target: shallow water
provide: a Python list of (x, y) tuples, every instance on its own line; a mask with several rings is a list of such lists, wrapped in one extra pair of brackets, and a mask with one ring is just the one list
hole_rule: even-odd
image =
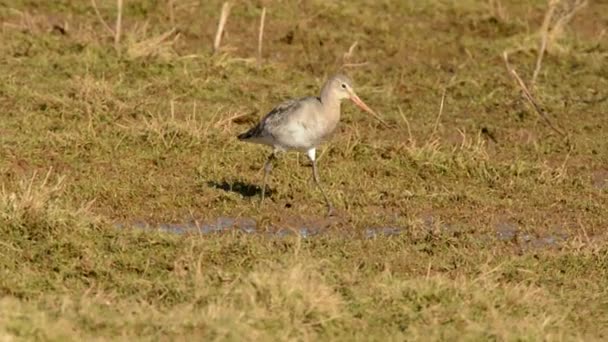
[[(143, 221), (138, 221), (130, 223), (115, 223), (116, 228), (131, 228), (149, 230), (155, 230), (178, 234), (214, 234), (230, 232), (240, 232), (248, 234), (258, 234), (282, 237), (298, 235), (303, 238), (309, 238), (325, 234), (330, 231), (328, 228), (329, 224), (323, 221), (315, 222), (307, 222), (295, 220), (266, 228), (260, 228), (255, 220), (251, 218), (242, 218), (220, 217), (214, 221), (208, 222), (199, 222), (195, 220), (191, 220), (181, 223), (165, 223), (153, 224)], [(539, 237), (522, 231), (514, 222), (502, 221), (494, 225), (494, 233), (480, 235), (480, 237), (486, 238), (490, 241), (513, 242), (527, 249), (558, 247), (568, 239), (568, 235), (557, 228), (555, 233)], [(369, 239), (381, 236), (396, 236), (405, 232), (410, 228), (395, 226), (372, 226), (362, 229), (363, 237)], [(429, 230), (438, 230), (442, 233), (456, 232), (459, 228), (454, 225), (446, 224), (429, 215), (422, 218), (423, 226)], [(330, 232), (336, 233), (335, 229)]]
[[(259, 229), (255, 220), (248, 218), (238, 218), (220, 217), (215, 222), (202, 223), (195, 221), (190, 221), (182, 223), (169, 223), (151, 224), (143, 221), (139, 221), (128, 224), (122, 223), (114, 224), (118, 228), (132, 228), (150, 230), (156, 230), (178, 234), (209, 234), (236, 231), (251, 234), (263, 234), (272, 235), (280, 237), (295, 235), (299, 235), (304, 238), (312, 237), (318, 235), (323, 234), (326, 227), (304, 224), (297, 226), (290, 225), (278, 226), (271, 226), (270, 229)], [(392, 227), (368, 227), (363, 230), (363, 233), (366, 238), (371, 238), (382, 235), (389, 236), (400, 235), (406, 228)]]

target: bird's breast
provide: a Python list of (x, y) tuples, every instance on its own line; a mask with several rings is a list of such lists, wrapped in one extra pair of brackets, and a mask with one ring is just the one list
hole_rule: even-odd
[(326, 139), (331, 136), (331, 135), (335, 130), (339, 121), (340, 117), (340, 111), (339, 107), (334, 109), (326, 111), (323, 115), (320, 116), (318, 120), (319, 122), (319, 138), (322, 140)]

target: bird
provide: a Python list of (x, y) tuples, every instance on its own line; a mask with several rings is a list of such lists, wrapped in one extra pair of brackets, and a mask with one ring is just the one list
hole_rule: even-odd
[(340, 107), (343, 100), (348, 99), (388, 127), (385, 121), (361, 100), (355, 92), (352, 79), (345, 74), (339, 73), (329, 78), (322, 87), (319, 96), (310, 96), (287, 100), (277, 105), (269, 112), (254, 126), (245, 132), (237, 136), (238, 140), (245, 142), (264, 145), (272, 147), (272, 151), (265, 162), (264, 167), (260, 205), (264, 202), (267, 180), (278, 155), (283, 152), (292, 151), (305, 152), (312, 164), (312, 176), (317, 187), (324, 198), (328, 216), (332, 216), (334, 208), (325, 190), (320, 181), (316, 159), (316, 149), (332, 135), (340, 119)]

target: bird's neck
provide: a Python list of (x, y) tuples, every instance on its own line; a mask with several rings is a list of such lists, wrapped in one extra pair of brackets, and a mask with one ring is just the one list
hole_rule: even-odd
[(340, 118), (340, 114), (341, 100), (336, 97), (329, 94), (322, 94), (321, 98), (321, 102), (323, 107), (323, 119), (328, 123), (328, 127), (331, 127), (331, 131), (335, 126)]
[(321, 95), (321, 104), (324, 109), (320, 112), (323, 114), (319, 117), (319, 121), (323, 123), (323, 131), (322, 136), (327, 136), (333, 132), (337, 125), (340, 119), (340, 110), (341, 100), (331, 92), (327, 92), (323, 91)]
[(336, 108), (339, 112), (341, 101), (335, 94), (335, 92), (332, 92), (328, 89), (324, 87), (321, 93), (320, 99), (323, 106), (329, 110), (336, 110)]

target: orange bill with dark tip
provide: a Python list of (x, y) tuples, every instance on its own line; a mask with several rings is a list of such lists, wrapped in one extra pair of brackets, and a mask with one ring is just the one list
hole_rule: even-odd
[(388, 127), (390, 126), (377, 114), (359, 98), (355, 93), (351, 93), (351, 95), (350, 99), (358, 106), (362, 109), (370, 114), (374, 117), (385, 126)]

